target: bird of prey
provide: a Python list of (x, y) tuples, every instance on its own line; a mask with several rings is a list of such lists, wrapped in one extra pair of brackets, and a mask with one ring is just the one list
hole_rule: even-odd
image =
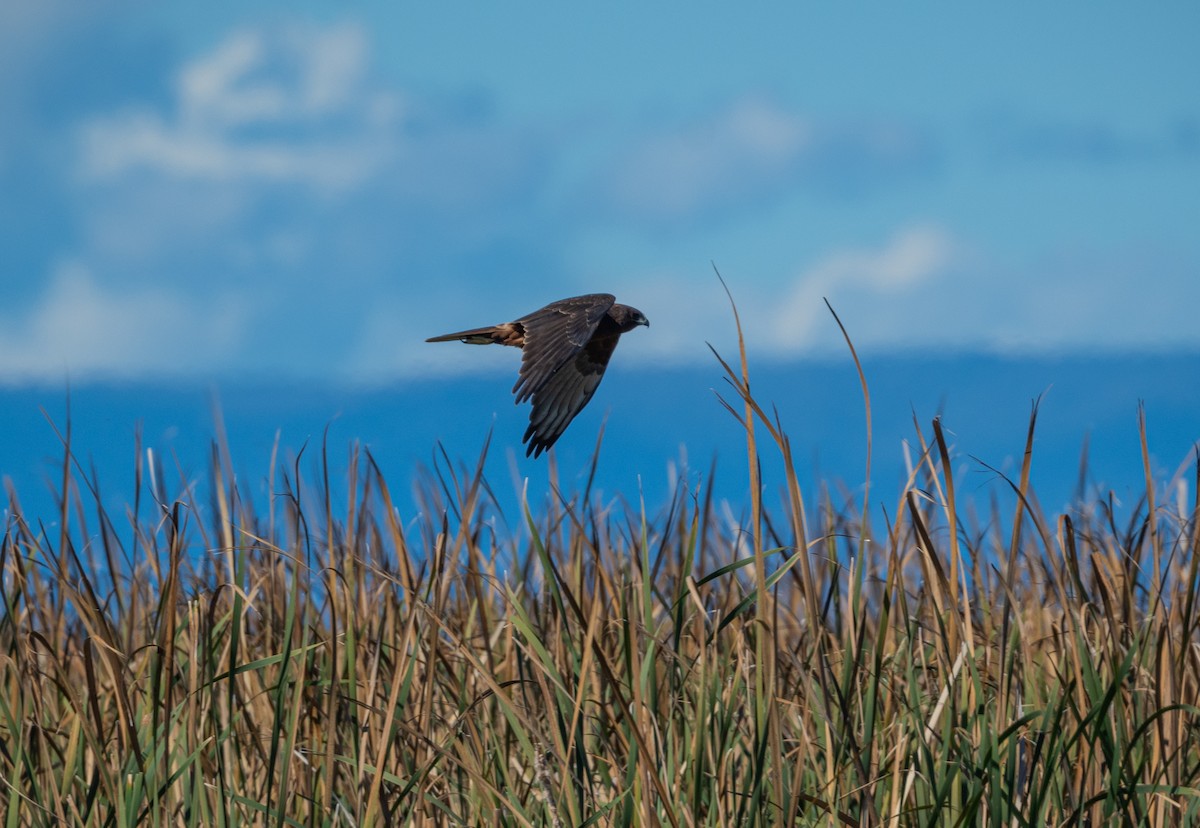
[(458, 340), (470, 344), (498, 344), (523, 348), (521, 368), (513, 390), (518, 404), (532, 399), (530, 423), (521, 442), (528, 443), (526, 455), (536, 457), (551, 447), (594, 394), (621, 335), (641, 325), (649, 326), (649, 322), (639, 309), (616, 303), (612, 294), (589, 294), (556, 301), (511, 322), (431, 337), (426, 342)]

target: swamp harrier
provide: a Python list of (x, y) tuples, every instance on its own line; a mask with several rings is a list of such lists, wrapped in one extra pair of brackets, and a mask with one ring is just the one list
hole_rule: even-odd
[(523, 354), (518, 379), (513, 389), (518, 404), (532, 398), (530, 423), (521, 442), (528, 443), (526, 454), (536, 457), (551, 447), (594, 394), (621, 335), (640, 325), (650, 325), (645, 316), (635, 308), (615, 303), (615, 296), (608, 294), (590, 294), (557, 301), (512, 322), (431, 337), (428, 342), (459, 340), (471, 344), (499, 344), (523, 348)]

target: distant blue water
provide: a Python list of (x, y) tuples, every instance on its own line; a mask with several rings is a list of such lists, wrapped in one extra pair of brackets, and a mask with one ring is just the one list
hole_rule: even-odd
[[(222, 411), (234, 466), (244, 493), (265, 498), (272, 447), (279, 432), (279, 459), (289, 470), (302, 446), (308, 445), (299, 468), (313, 481), (323, 439), (327, 441), (335, 491), (343, 492), (348, 451), (355, 442), (368, 448), (384, 473), (406, 522), (420, 511), (411, 486), (418, 469), (442, 463), (439, 444), (452, 461), (473, 467), (490, 429), (493, 434), (486, 472), (508, 526), (520, 526), (520, 493), (526, 482), (535, 509), (549, 498), (546, 458), (526, 460), (520, 442), (529, 409), (511, 403), (512, 375), (406, 382), (372, 390), (280, 382), (74, 385), (69, 391), (73, 450), (86, 469), (95, 469), (105, 506), (121, 518), (133, 493), (135, 432), (162, 458), (174, 493), (184, 480), (200, 483), (201, 502), (206, 504), (214, 401)], [(992, 496), (1011, 503), (1009, 489), (971, 456), (1017, 477), (1033, 399), (1042, 393), (1032, 480), (1046, 510), (1064, 509), (1077, 492), (1081, 449), (1089, 441), (1088, 490), (1134, 501), (1142, 488), (1142, 464), (1137, 427), (1138, 401), (1145, 405), (1153, 468), (1162, 480), (1191, 458), (1200, 434), (1200, 354), (1146, 356), (1033, 358), (899, 356), (864, 360), (872, 398), (874, 449), (872, 503), (893, 513), (904, 477), (903, 440), (915, 446), (914, 415), (928, 441), (932, 439), (931, 419), (940, 412), (952, 449), (960, 501), (973, 500), (984, 510)], [(716, 461), (715, 494), (739, 513), (747, 504), (746, 448), (742, 428), (718, 401), (714, 390), (737, 405), (718, 365), (649, 371), (621, 367), (619, 353), (596, 397), (555, 448), (561, 484), (568, 493), (583, 488), (599, 427), (608, 418), (594, 491), (607, 500), (645, 501), (652, 515), (667, 503), (673, 473), (708, 487), (708, 469)], [(752, 364), (752, 389), (762, 405), (774, 405), (789, 435), (810, 506), (820, 485), (843, 486), (853, 496), (862, 491), (866, 456), (863, 405), (856, 373), (850, 361)], [(65, 429), (68, 391), (65, 387), (0, 388), (0, 473), (13, 482), (27, 517), (57, 522), (52, 493), (61, 472), (62, 447), (46, 417)], [(764, 430), (760, 429), (770, 503), (783, 486)]]

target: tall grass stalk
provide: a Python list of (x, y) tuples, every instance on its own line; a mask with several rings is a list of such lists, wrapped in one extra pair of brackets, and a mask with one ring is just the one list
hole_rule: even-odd
[[(1144, 413), (1137, 423), (1146, 466), (1144, 498), (1124, 511), (1100, 496), (1055, 516), (1045, 513), (1030, 483), (1037, 407), (1031, 413), (1020, 474), (982, 522), (959, 499), (943, 423), (915, 427), (916, 460), (892, 508), (802, 493), (783, 419), (756, 400), (739, 324), (739, 359), (723, 366), (749, 461), (749, 518), (731, 519), (712, 493), (680, 486), (658, 510), (637, 499), (603, 501), (590, 490), (526, 492), (524, 521), (507, 533), (483, 471), (487, 445), (472, 468), (443, 461), (417, 482), (420, 513), (403, 514), (370, 451), (353, 446), (346, 461), (348, 496), (336, 498), (329, 446), (320, 446), (316, 475), (272, 462), (264, 512), (243, 489), (219, 435), (206, 481), (171, 483), (159, 457), (140, 451), (135, 467), (137, 493), (125, 516), (108, 514), (94, 474), (77, 463), (68, 420), (53, 522), (25, 513), (11, 484), (0, 556), (0, 817), (5, 825), (637, 825), (641, 826), (1200, 825), (1200, 639), (1196, 594), (1200, 572), (1200, 476), (1166, 485), (1150, 474)], [(869, 419), (867, 378), (855, 355)]]

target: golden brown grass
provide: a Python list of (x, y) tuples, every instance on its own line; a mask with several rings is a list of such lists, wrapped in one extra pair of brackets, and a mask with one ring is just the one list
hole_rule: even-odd
[[(6, 826), (29, 825), (859, 825), (1184, 825), (1200, 823), (1200, 779), (1197, 501), (1171, 497), (1147, 474), (1144, 500), (1119, 517), (1109, 501), (1081, 504), (1069, 514), (1045, 515), (1028, 483), (1036, 410), (1008, 523), (995, 513), (982, 530), (964, 523), (941, 423), (915, 438), (922, 452), (908, 485), (887, 505), (807, 499), (797, 483), (785, 428), (754, 401), (743, 349), (739, 367), (728, 367), (730, 409), (746, 427), (751, 512), (743, 522), (722, 518), (711, 491), (680, 488), (660, 512), (600, 501), (589, 493), (530, 493), (525, 528), (508, 536), (495, 529), (495, 506), (478, 466), (422, 479), (420, 515), (402, 514), (368, 452), (350, 452), (348, 499), (334, 503), (326, 474), (304, 482), (298, 468), (272, 470), (270, 503), (256, 511), (234, 481), (229, 458), (216, 446), (205, 490), (169, 491), (162, 468), (139, 467), (139, 498), (124, 516), (109, 515), (66, 448), (56, 527), (24, 514), (13, 491), (0, 554), (0, 814)], [(767, 450), (781, 455), (783, 478), (761, 481), (757, 459)]]

